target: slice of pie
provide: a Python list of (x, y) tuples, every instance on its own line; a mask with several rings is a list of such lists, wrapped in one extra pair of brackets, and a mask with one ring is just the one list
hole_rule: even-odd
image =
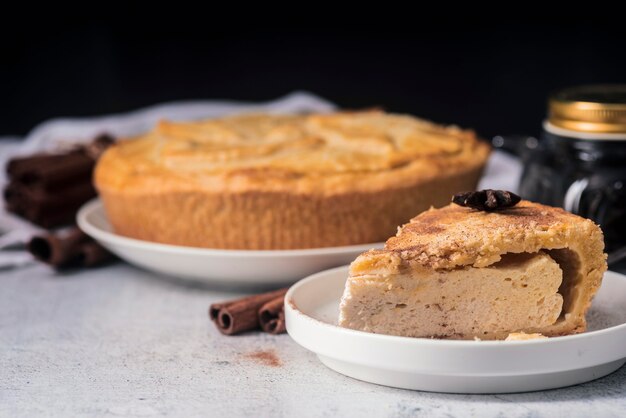
[(557, 336), (582, 332), (586, 328), (585, 315), (607, 269), (602, 230), (591, 221), (574, 215), (563, 210), (522, 200), (518, 205), (494, 211), (482, 211), (454, 204), (422, 213), (401, 228), (396, 236), (389, 239), (383, 250), (371, 250), (360, 255), (352, 264), (341, 303), (339, 326), (376, 333), (404, 336), (457, 339), (504, 339), (511, 333), (541, 334), (545, 336)]

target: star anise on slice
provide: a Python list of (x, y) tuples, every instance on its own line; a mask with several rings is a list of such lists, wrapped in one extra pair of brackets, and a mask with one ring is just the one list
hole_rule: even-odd
[(468, 207), (486, 212), (495, 211), (513, 206), (521, 201), (521, 197), (509, 191), (486, 189), (487, 190), (474, 191), (455, 194), (452, 198), (452, 202), (461, 206)]

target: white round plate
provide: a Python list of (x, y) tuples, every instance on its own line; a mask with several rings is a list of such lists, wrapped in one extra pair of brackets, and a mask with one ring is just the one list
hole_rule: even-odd
[(371, 248), (382, 247), (383, 243), (349, 246), (294, 250), (271, 250), (265, 251), (209, 249), (161, 244), (129, 238), (114, 233), (108, 221), (101, 201), (96, 199), (84, 205), (77, 214), (77, 221), (80, 228), (110, 251), (126, 261), (142, 268), (166, 275), (221, 285), (236, 286), (240, 285), (265, 287), (291, 284), (301, 278), (321, 270), (351, 262), (359, 254)]
[(466, 341), (400, 337), (370, 333), (337, 327), (338, 307), (348, 273), (348, 267), (344, 266), (315, 274), (302, 280), (291, 287), (286, 296), (285, 310), (287, 331), (297, 343), (317, 354), (322, 363), (340, 373), (360, 380), (394, 387), (427, 391), (457, 393), (503, 393), (533, 391), (573, 385), (602, 377), (616, 370), (626, 362), (626, 276), (608, 271), (588, 315), (588, 331), (578, 335), (526, 341)]

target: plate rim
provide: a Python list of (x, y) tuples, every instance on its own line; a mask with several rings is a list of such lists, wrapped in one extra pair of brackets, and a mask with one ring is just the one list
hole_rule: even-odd
[(110, 225), (105, 213), (103, 203), (100, 198), (95, 198), (82, 205), (76, 216), (76, 221), (80, 229), (88, 235), (99, 241), (110, 242), (116, 245), (146, 249), (161, 252), (203, 256), (234, 257), (268, 258), (275, 257), (293, 257), (334, 255), (346, 253), (361, 252), (384, 245), (383, 242), (360, 244), (350, 246), (328, 247), (323, 247), (303, 249), (279, 250), (235, 250), (194, 247), (160, 243), (142, 240), (123, 236), (103, 229), (97, 226), (89, 220), (89, 216), (99, 210), (103, 211), (106, 222)]
[[(541, 339), (506, 341), (502, 340), (461, 340), (398, 336), (393, 335), (381, 334), (345, 328), (319, 320), (305, 313), (299, 309), (293, 300), (293, 294), (300, 287), (323, 276), (348, 269), (350, 265), (344, 265), (315, 273), (298, 281), (290, 287), (285, 296), (285, 308), (290, 314), (302, 317), (319, 325), (330, 329), (334, 332), (339, 332), (362, 339), (367, 338), (379, 341), (400, 344), (425, 344), (434, 346), (451, 347), (483, 348), (488, 347), (513, 347), (523, 345), (543, 345), (569, 341), (597, 336), (622, 330), (626, 331), (626, 322), (621, 324), (599, 330), (564, 336), (551, 337), (546, 339)], [(622, 280), (626, 280), (626, 275), (608, 270), (605, 274), (620, 276)], [(286, 330), (289, 334), (289, 325)]]

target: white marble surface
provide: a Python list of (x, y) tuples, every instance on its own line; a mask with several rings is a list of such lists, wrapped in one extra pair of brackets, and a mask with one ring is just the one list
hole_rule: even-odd
[[(210, 302), (235, 295), (223, 291), (186, 285), (120, 264), (80, 273), (56, 274), (45, 266), (37, 265), (0, 273), (0, 417), (69, 416), (194, 416), (325, 417), (347, 416), (434, 417), (468, 416), (489, 417), (626, 417), (626, 368), (594, 382), (570, 388), (534, 393), (502, 395), (455, 395), (424, 393), (382, 387), (350, 379), (325, 368), (314, 355), (295, 344), (287, 335), (271, 336), (256, 333), (237, 337), (224, 337), (214, 329), (207, 317), (207, 309)], [(253, 356), (260, 351), (269, 352), (281, 364), (266, 364)]]

